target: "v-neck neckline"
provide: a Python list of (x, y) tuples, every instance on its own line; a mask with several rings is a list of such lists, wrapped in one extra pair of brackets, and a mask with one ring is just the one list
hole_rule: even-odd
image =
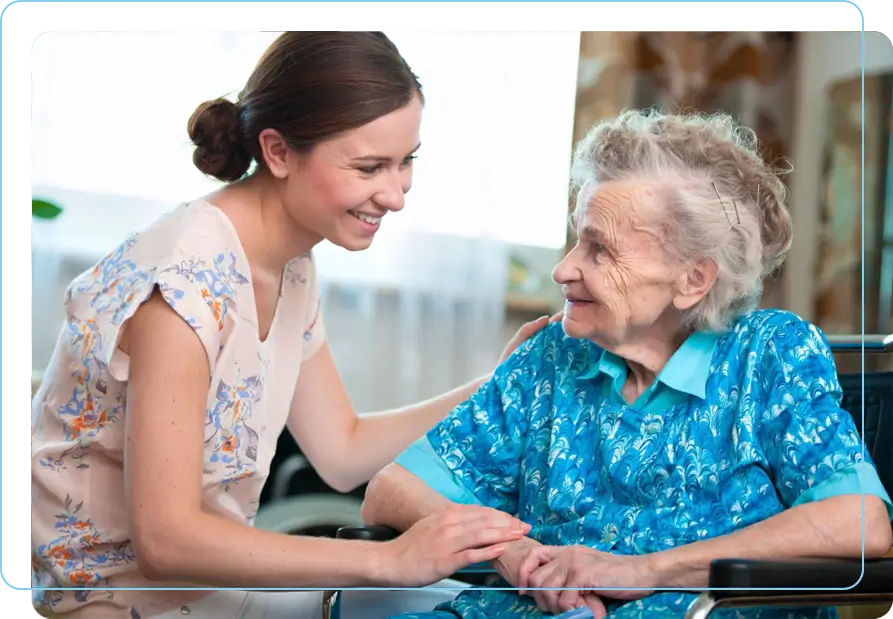
[(261, 339), (259, 314), (254, 285), (254, 279), (251, 269), (251, 264), (246, 254), (237, 230), (232, 221), (224, 211), (206, 199), (201, 199), (200, 202), (213, 210), (236, 241), (237, 259), (246, 264), (249, 301), (252, 308), (251, 317), (254, 328), (255, 338), (259, 346), (264, 347), (270, 341), (279, 320), (284, 296), (287, 271), (290, 267), (291, 262), (286, 263), (281, 274), (278, 294), (272, 318), (266, 336)]

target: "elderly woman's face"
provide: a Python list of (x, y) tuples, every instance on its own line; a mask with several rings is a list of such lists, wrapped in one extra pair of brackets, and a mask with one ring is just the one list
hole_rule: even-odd
[(674, 307), (678, 299), (682, 269), (673, 263), (663, 248), (659, 231), (660, 205), (658, 198), (648, 186), (632, 181), (614, 181), (597, 187), (587, 184), (580, 193), (574, 217), (574, 223), (579, 241), (554, 270), (553, 277), (562, 287), (566, 296), (564, 328), (570, 337), (588, 338), (609, 349), (630, 341), (661, 324), (679, 318), (678, 308)]

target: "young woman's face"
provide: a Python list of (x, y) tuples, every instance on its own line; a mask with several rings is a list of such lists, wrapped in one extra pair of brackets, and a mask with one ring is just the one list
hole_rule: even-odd
[(387, 214), (401, 210), (404, 205), (404, 195), (411, 189), (414, 154), (420, 145), (421, 101), (415, 96), (408, 105), (365, 125), (319, 144), (308, 155), (296, 159), (296, 168), (289, 174), (287, 191), (294, 220), (302, 227), (348, 250), (356, 251), (368, 248)]

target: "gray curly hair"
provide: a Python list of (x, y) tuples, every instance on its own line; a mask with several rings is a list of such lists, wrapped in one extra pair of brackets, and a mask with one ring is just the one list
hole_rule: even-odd
[(757, 138), (753, 130), (740, 125), (727, 114), (670, 115), (651, 111), (630, 110), (594, 126), (575, 148), (571, 177), (575, 195), (589, 180), (598, 183), (633, 179), (658, 183), (666, 189), (665, 218), (660, 222), (666, 248), (675, 259), (683, 263), (699, 259), (711, 259), (717, 267), (717, 280), (705, 297), (685, 314), (686, 325), (697, 330), (722, 331), (736, 318), (756, 308), (762, 295), (763, 279), (781, 266), (792, 243), (792, 222), (785, 204), (787, 190), (780, 176), (790, 170), (767, 165), (759, 153)]

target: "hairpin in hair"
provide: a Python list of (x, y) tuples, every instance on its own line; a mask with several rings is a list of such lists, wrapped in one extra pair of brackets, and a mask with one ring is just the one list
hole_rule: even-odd
[[(730, 225), (733, 228), (736, 224), (732, 222), (728, 211), (726, 206), (721, 197), (715, 184), (715, 182), (711, 181), (714, 190), (716, 194), (724, 213), (725, 214)], [(737, 226), (741, 224), (740, 214), (738, 210), (736, 202), (732, 200), (734, 209), (736, 214)]]

